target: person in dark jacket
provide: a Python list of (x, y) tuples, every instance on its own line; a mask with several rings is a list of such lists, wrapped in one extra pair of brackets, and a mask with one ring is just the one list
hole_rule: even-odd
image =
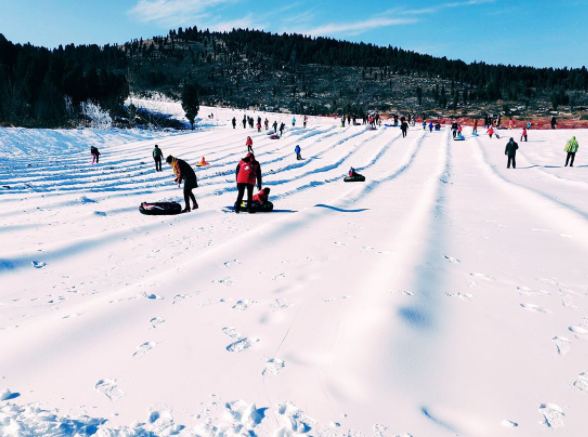
[(285, 124), (282, 122), (280, 125), (280, 130), (279, 128), (280, 134), (280, 136), (283, 136), (283, 132), (285, 128)]
[(247, 190), (247, 212), (249, 213), (254, 212), (251, 207), (254, 186), (257, 181), (258, 190), (262, 190), (262, 180), (260, 164), (256, 161), (254, 156), (252, 153), (248, 153), (246, 157), (239, 162), (236, 168), (236, 179), (238, 194), (235, 206), (235, 213), (239, 213), (245, 190)]
[(190, 198), (192, 201), (194, 210), (199, 207), (192, 190), (197, 187), (197, 179), (194, 171), (190, 165), (183, 160), (174, 157), (170, 155), (166, 158), (166, 162), (171, 166), (176, 176), (176, 180), (179, 188), (183, 179), (184, 183), (184, 191), (183, 189), (185, 203), (186, 205), (182, 212), (190, 212)]
[(297, 155), (297, 160), (302, 160), (303, 158), (301, 156), (301, 149), (299, 145), (296, 145), (295, 149), (296, 157)]
[(161, 149), (159, 148), (157, 144), (156, 144), (154, 149), (152, 153), (155, 164), (156, 171), (162, 171), (162, 166), (161, 168), (163, 154)]
[(554, 116), (552, 117), (550, 122), (551, 126), (552, 129), (556, 129), (557, 121), (556, 122), (556, 117)]
[(510, 168), (512, 162), (512, 164), (513, 168), (516, 169), (516, 152), (519, 147), (517, 143), (515, 142), (513, 138), (510, 138), (510, 139), (505, 149), (505, 154), (506, 156), (507, 154), (508, 158), (507, 168)]
[(99, 163), (100, 152), (99, 151), (95, 146), (91, 146), (92, 164), (97, 163)]
[(458, 129), (458, 123), (454, 121), (451, 126), (451, 128), (454, 140), (456, 138)]
[(236, 127), (236, 119), (237, 118), (233, 117), (232, 122), (233, 129), (237, 128)]
[(402, 121), (401, 126), (402, 136), (404, 139), (407, 135), (407, 132), (409, 127), (407, 122), (406, 121)]

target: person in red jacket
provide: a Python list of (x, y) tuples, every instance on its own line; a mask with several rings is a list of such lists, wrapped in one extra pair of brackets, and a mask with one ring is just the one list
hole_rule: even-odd
[(270, 200), (269, 199), (270, 188), (266, 187), (265, 187), (254, 196), (253, 195), (252, 201), (260, 203), (262, 205)]
[(248, 153), (253, 153), (253, 147), (252, 149), (253, 142), (251, 137), (249, 136), (248, 136), (246, 141), (246, 145), (248, 150)]
[(254, 185), (257, 183), (258, 189), (261, 190), (262, 186), (262, 180), (260, 164), (255, 159), (253, 153), (248, 153), (247, 156), (240, 161), (236, 168), (236, 180), (238, 192), (238, 196), (235, 205), (235, 213), (239, 213), (245, 190), (247, 190), (247, 212), (252, 213), (251, 205), (253, 194)]

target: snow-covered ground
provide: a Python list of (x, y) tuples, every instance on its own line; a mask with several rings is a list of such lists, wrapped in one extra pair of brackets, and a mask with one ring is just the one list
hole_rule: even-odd
[[(201, 120), (198, 131), (176, 134), (118, 131), (57, 131), (0, 129), (0, 436), (64, 435), (133, 436), (394, 436), (585, 436), (588, 428), (588, 170), (586, 131), (529, 131), (530, 142), (520, 144), (517, 170), (506, 170), (505, 139), (472, 138), (454, 143), (448, 131), (429, 133), (413, 127), (405, 140), (396, 127), (370, 131), (360, 126), (340, 128), (335, 120), (313, 118), (306, 129), (290, 126), (291, 115), (270, 115), (289, 126), (281, 141), (226, 122), (240, 111), (203, 108), (201, 114), (215, 113), (214, 123)], [(183, 200), (168, 166), (156, 174), (150, 152), (157, 142), (163, 151), (195, 164), (203, 155), (212, 165), (198, 170), (199, 188), (194, 191), (201, 208), (192, 213), (165, 217), (142, 216), (137, 210), (141, 201)], [(276, 210), (270, 214), (236, 215), (225, 211), (235, 200), (234, 168), (245, 152), (245, 136), (250, 135)], [(581, 145), (574, 168), (564, 168), (564, 145), (571, 135), (576, 135)], [(351, 165), (368, 178), (365, 184), (346, 184), (341, 180)], [(89, 145), (96, 145), (102, 153), (100, 165), (90, 164)], [(294, 145), (300, 144), (305, 161), (296, 161)]]

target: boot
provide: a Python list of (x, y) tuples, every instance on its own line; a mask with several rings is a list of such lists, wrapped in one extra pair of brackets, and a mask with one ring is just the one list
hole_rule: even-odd
[(187, 206), (180, 212), (185, 213), (190, 212), (191, 210), (189, 206)]

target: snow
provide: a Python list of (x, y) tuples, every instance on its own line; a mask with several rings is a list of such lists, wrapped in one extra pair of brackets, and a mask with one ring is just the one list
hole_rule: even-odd
[[(583, 148), (588, 142), (588, 131), (529, 131), (529, 143), (519, 143), (518, 168), (506, 170), (505, 139), (473, 138), (466, 127), (466, 142), (452, 142), (450, 131), (427, 133), (416, 126), (404, 140), (398, 128), (339, 127), (337, 120), (312, 117), (307, 128), (290, 126), (291, 115), (258, 113), (288, 125), (280, 141), (228, 121), (242, 119), (243, 111), (203, 107), (196, 131), (175, 133), (132, 130), (50, 130), (0, 129), (0, 436), (279, 436), (493, 436), (584, 435), (588, 425), (588, 286), (586, 264), (588, 245), (588, 174)], [(204, 156), (211, 166), (197, 169), (199, 210), (177, 216), (143, 216), (137, 211), (141, 201), (184, 201), (168, 166), (156, 173), (150, 153), (156, 142), (164, 151), (194, 164)], [(234, 168), (246, 151), (245, 136), (250, 135), (276, 210), (252, 215), (227, 213), (235, 198)], [(574, 168), (563, 168), (565, 142), (574, 134), (581, 144)], [(350, 165), (366, 176), (366, 183), (342, 182)], [(161, 113), (179, 114), (176, 102), (155, 102)], [(91, 165), (89, 146), (99, 147), (101, 163)], [(293, 149), (298, 143), (306, 160), (297, 161)]]

